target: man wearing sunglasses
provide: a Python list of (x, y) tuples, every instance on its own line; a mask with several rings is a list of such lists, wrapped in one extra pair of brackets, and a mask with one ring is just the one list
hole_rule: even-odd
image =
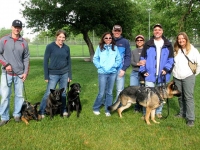
[(124, 89), (125, 77), (125, 73), (126, 69), (130, 66), (131, 58), (131, 53), (129, 41), (127, 39), (123, 38), (121, 34), (122, 34), (122, 27), (119, 25), (114, 25), (112, 31), (114, 38), (115, 41), (119, 51), (122, 59), (122, 63), (119, 68), (118, 73), (116, 80), (116, 97), (115, 101), (116, 101), (120, 92)]

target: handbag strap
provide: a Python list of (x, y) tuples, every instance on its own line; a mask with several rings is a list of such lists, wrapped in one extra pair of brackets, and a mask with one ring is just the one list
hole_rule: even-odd
[(182, 52), (189, 62), (191, 62), (189, 58), (187, 57), (181, 47), (181, 50)]

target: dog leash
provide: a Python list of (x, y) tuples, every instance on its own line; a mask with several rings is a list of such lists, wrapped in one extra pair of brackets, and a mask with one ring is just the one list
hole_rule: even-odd
[[(15, 73), (14, 72), (13, 70), (12, 73), (12, 82), (14, 82), (14, 74), (18, 75), (16, 76), (19, 77), (21, 80), (22, 78), (20, 76)], [(8, 87), (11, 87), (12, 83), (9, 85), (8, 82), (7, 74), (8, 74), (6, 70), (6, 82)], [(25, 85), (23, 81), (23, 86), (25, 98), (26, 101), (27, 99), (25, 87)], [(15, 86), (14, 87), (15, 89)]]
[(68, 82), (67, 85), (67, 94), (69, 92), (70, 82)]
[[(167, 118), (169, 115), (169, 101), (167, 97), (166, 101), (167, 105), (167, 115), (161, 118), (162, 119), (167, 119)], [(164, 80), (163, 85), (164, 86), (166, 87), (166, 75), (162, 75), (163, 77), (163, 82)], [(162, 92), (164, 93), (164, 89)]]

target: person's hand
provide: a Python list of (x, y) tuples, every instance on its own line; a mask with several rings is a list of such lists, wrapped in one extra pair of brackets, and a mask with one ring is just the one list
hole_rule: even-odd
[(23, 81), (24, 82), (26, 80), (27, 74), (22, 74), (21, 78)]
[(48, 80), (46, 80), (44, 81), (48, 83)]
[(118, 76), (120, 77), (124, 76), (125, 72), (124, 70), (120, 70)]
[(5, 68), (7, 72), (12, 72), (12, 67), (13, 66), (9, 65)]
[(72, 80), (71, 81), (69, 77), (68, 79), (68, 82), (71, 82)]
[(145, 73), (144, 76), (149, 76), (149, 73)]
[(166, 71), (164, 70), (162, 70), (162, 75), (166, 75)]
[(140, 60), (138, 63), (139, 66), (144, 66), (146, 64), (146, 60)]

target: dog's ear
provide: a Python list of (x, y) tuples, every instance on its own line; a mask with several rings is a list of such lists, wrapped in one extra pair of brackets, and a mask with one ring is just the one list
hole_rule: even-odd
[(36, 109), (39, 104), (40, 106), (40, 102), (38, 102), (34, 104), (34, 107), (36, 107)]
[(78, 82), (78, 84), (81, 89), (81, 86)]
[(74, 85), (74, 83), (70, 85), (70, 87), (71, 89)]
[(64, 89), (63, 87), (61, 90), (60, 88), (60, 92), (63, 93)]
[(54, 89), (50, 89), (50, 92), (53, 93), (54, 93), (55, 90)]

